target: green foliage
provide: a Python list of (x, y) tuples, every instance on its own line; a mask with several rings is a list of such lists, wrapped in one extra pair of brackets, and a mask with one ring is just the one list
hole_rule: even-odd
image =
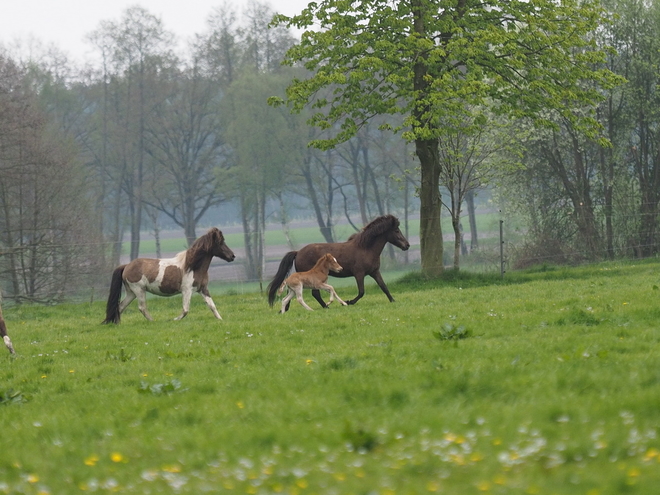
[(27, 402), (27, 398), (23, 394), (21, 391), (9, 389), (5, 391), (0, 391), (0, 405), (20, 404), (21, 403)]
[(463, 325), (457, 326), (451, 323), (444, 323), (439, 330), (435, 330), (431, 333), (439, 340), (457, 340), (466, 338), (469, 336), (469, 332)]
[[(3, 308), (18, 356), (0, 355), (1, 403), (3, 445), (12, 447), (0, 450), (0, 492), (33, 494), (85, 492), (158, 493), (201, 493), (207, 490), (236, 493), (365, 493), (537, 493), (585, 494), (654, 493), (660, 481), (660, 359), (655, 351), (660, 341), (658, 295), (660, 261), (650, 261), (508, 273), (505, 281), (457, 274), (419, 289), (410, 275), (404, 283), (388, 283), (397, 302), (389, 303), (373, 284), (357, 305), (309, 312), (294, 308), (280, 316), (258, 292), (216, 297), (224, 321), (216, 321), (198, 296), (193, 298), (190, 314), (183, 320), (171, 321), (180, 311), (180, 297), (150, 299), (151, 323), (132, 305), (117, 326), (101, 325), (104, 303), (48, 307), (25, 305)], [(440, 345), (432, 332), (444, 323), (454, 338)], [(355, 295), (354, 285), (337, 286), (342, 299)], [(471, 332), (457, 346), (461, 326)]]

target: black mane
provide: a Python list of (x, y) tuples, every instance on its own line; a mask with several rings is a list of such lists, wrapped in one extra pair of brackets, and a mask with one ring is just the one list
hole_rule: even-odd
[(376, 218), (364, 227), (361, 231), (350, 236), (348, 240), (354, 240), (359, 248), (369, 248), (377, 238), (387, 232), (395, 229), (399, 227), (399, 221), (395, 216), (388, 214)]

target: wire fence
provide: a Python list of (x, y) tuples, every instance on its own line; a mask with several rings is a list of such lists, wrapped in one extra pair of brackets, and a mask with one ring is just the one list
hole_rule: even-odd
[[(459, 253), (459, 266), (462, 271), (498, 273), (504, 277), (508, 271), (539, 265), (555, 265), (595, 263), (610, 259), (639, 258), (641, 253), (651, 253), (656, 257), (660, 251), (660, 243), (638, 241), (627, 231), (610, 237), (609, 245), (616, 248), (613, 252), (599, 233), (596, 239), (577, 239), (575, 231), (567, 231), (553, 238), (534, 237), (516, 221), (502, 215), (499, 219), (481, 227), (475, 244), (470, 232), (461, 233)], [(110, 253), (113, 243), (88, 241), (66, 244), (53, 243), (41, 248), (44, 258), (36, 268), (15, 261), (22, 254), (35, 248), (31, 245), (10, 249), (0, 247), (0, 285), (6, 305), (27, 302), (51, 304), (63, 302), (94, 302), (107, 297), (113, 267), (103, 255), (97, 260), (85, 258), (69, 260), (65, 266), (58, 262), (60, 254), (48, 253)], [(247, 293), (263, 290), (277, 270), (280, 260), (289, 249), (287, 245), (267, 245), (262, 280), (250, 279), (244, 249), (235, 248), (236, 260), (230, 263), (217, 259), (213, 260), (209, 272), (212, 288), (227, 293)], [(381, 256), (382, 272), (398, 274), (420, 270), (421, 253), (418, 234), (409, 237), (411, 248), (406, 252), (386, 248)], [(444, 264), (449, 270), (454, 266), (455, 242), (454, 234), (444, 229)], [(597, 251), (583, 247), (591, 244), (601, 246)], [(120, 263), (128, 262), (128, 255), (122, 255)], [(155, 257), (155, 253), (145, 253), (140, 256)], [(172, 256), (176, 253), (163, 253), (163, 257)], [(637, 221), (638, 214), (630, 217)]]

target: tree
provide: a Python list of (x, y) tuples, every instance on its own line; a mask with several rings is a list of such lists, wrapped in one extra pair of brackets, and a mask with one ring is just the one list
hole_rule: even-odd
[(209, 209), (223, 202), (226, 197), (219, 170), (226, 161), (224, 140), (219, 108), (220, 94), (216, 84), (201, 75), (197, 67), (193, 67), (183, 73), (176, 73), (170, 86), (169, 96), (154, 107), (151, 120), (147, 128), (147, 142), (146, 149), (153, 162), (153, 178), (150, 193), (146, 195), (145, 202), (165, 214), (183, 228), (189, 247), (196, 240), (196, 225)]
[(116, 182), (121, 185), (129, 204), (131, 236), (131, 259), (138, 257), (142, 222), (142, 209), (144, 205), (146, 145), (148, 121), (151, 111), (164, 95), (159, 87), (160, 80), (176, 62), (171, 50), (172, 35), (164, 29), (161, 20), (142, 8), (136, 6), (128, 8), (118, 22), (103, 21), (98, 30), (91, 35), (104, 56), (104, 65), (110, 65), (111, 71), (109, 75), (104, 74), (104, 83), (110, 84), (110, 92), (104, 95), (114, 100), (110, 109), (115, 130), (113, 146), (119, 151), (114, 172)]
[[(440, 223), (439, 164), (438, 139), (463, 119), (467, 105), (492, 104), (499, 113), (516, 116), (528, 116), (543, 125), (546, 109), (554, 109), (575, 123), (577, 128), (594, 135), (598, 126), (591, 115), (572, 112), (574, 108), (591, 104), (600, 98), (597, 87), (582, 82), (595, 80), (603, 84), (612, 84), (610, 73), (592, 66), (603, 57), (589, 36), (599, 25), (601, 14), (596, 1), (568, 1), (540, 0), (532, 2), (504, 0), (402, 0), (394, 3), (388, 0), (366, 0), (352, 3), (341, 0), (324, 0), (309, 4), (300, 14), (292, 17), (277, 15), (272, 23), (305, 30), (299, 43), (287, 52), (288, 64), (302, 63), (312, 73), (308, 78), (294, 80), (288, 88), (286, 102), (297, 112), (309, 104), (318, 110), (310, 120), (310, 124), (328, 128), (339, 122), (338, 130), (332, 138), (313, 142), (315, 146), (329, 148), (352, 137), (363, 124), (376, 114), (400, 114), (405, 116), (402, 137), (413, 142), (420, 165), (420, 239), (423, 274), (434, 276), (441, 274), (443, 247)], [(318, 91), (329, 86), (334, 87), (330, 97), (317, 99)], [(282, 104), (284, 100), (273, 98), (271, 104)]]

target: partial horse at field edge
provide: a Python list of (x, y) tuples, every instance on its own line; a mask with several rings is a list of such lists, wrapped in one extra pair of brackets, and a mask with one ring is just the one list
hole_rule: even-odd
[(16, 354), (11, 341), (8, 335), (6, 325), (3, 316), (2, 312), (1, 299), (0, 295), (0, 336), (2, 336), (4, 344), (5, 344), (11, 354)]
[[(342, 272), (332, 275), (336, 277), (355, 277), (358, 288), (358, 294), (354, 299), (345, 301), (349, 304), (355, 304), (364, 294), (364, 278), (368, 275), (372, 277), (391, 302), (394, 301), (380, 273), (380, 256), (385, 245), (389, 242), (404, 251), (409, 250), (410, 244), (399, 228), (400, 222), (394, 215), (383, 215), (375, 219), (364, 227), (361, 231), (350, 236), (346, 242), (332, 243), (317, 243), (307, 245), (298, 251), (291, 251), (285, 254), (281, 261), (277, 272), (268, 287), (268, 299), (271, 307), (274, 303), (276, 292), (295, 264), (295, 268), (298, 272), (311, 269), (318, 259), (326, 253), (331, 253), (343, 268)], [(322, 307), (326, 306), (318, 289), (313, 289), (312, 294)]]
[(343, 305), (348, 305), (337, 294), (334, 288), (330, 285), (326, 283), (330, 271), (337, 272), (341, 272), (342, 268), (332, 254), (328, 253), (318, 259), (318, 260), (312, 269), (304, 272), (296, 272), (290, 275), (282, 284), (278, 290), (280, 295), (287, 286), (289, 291), (282, 301), (282, 307), (280, 313), (284, 314), (287, 310), (290, 302), (295, 293), (298, 302), (306, 309), (312, 311), (312, 309), (304, 302), (302, 294), (304, 288), (319, 290), (327, 290), (330, 294), (330, 299), (327, 305), (331, 304), (335, 298)]
[[(139, 258), (116, 268), (113, 273), (106, 310), (106, 318), (103, 323), (119, 323), (121, 314), (132, 301), (137, 298), (140, 312), (149, 320), (153, 320), (146, 307), (146, 292), (162, 296), (171, 296), (179, 293), (183, 294), (183, 311), (175, 320), (183, 319), (188, 313), (193, 289), (200, 293), (217, 319), (222, 319), (208, 291), (208, 272), (211, 261), (214, 256), (229, 262), (235, 260), (235, 255), (226, 244), (222, 232), (216, 228), (211, 228), (206, 234), (198, 238), (187, 251), (182, 251), (172, 258), (161, 259)], [(122, 285), (127, 293), (120, 304)]]

